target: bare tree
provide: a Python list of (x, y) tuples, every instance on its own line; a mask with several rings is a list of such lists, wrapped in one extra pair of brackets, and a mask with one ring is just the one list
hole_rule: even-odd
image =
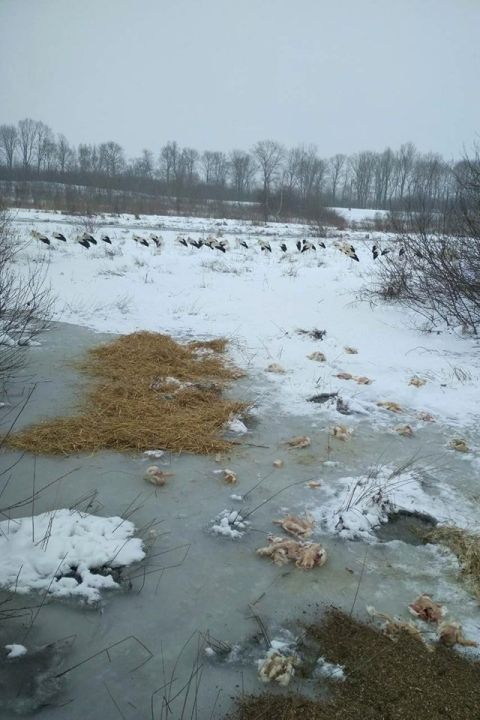
[(303, 147), (298, 148), (297, 176), (298, 180), (297, 184), (301, 205), (305, 210), (312, 203), (318, 203), (322, 194), (327, 165), (325, 161), (319, 158), (315, 146)]
[(185, 182), (190, 186), (194, 184), (196, 177), (196, 168), (199, 158), (199, 152), (193, 148), (186, 147), (181, 151), (180, 163), (177, 167), (178, 172), (183, 176)]
[(395, 178), (394, 172), (395, 168), (395, 156), (392, 149), (388, 148), (382, 153), (376, 155), (374, 172), (375, 204), (375, 208), (385, 208), (393, 190), (393, 185)]
[(228, 161), (225, 154), (223, 152), (213, 151), (205, 151), (200, 158), (203, 172), (203, 176), (204, 180), (207, 185), (213, 185), (220, 188), (225, 186), (228, 174)]
[(344, 172), (346, 161), (346, 156), (342, 154), (337, 154), (328, 160), (329, 173), (331, 185), (331, 191), (333, 204), (336, 203), (338, 187), (341, 181), (342, 172)]
[(80, 144), (78, 147), (78, 162), (79, 168), (82, 173), (93, 173), (99, 171), (99, 153), (96, 145)]
[(20, 148), (22, 165), (25, 171), (30, 168), (34, 154), (37, 138), (38, 123), (30, 118), (26, 118), (18, 123), (19, 133), (19, 144)]
[(253, 148), (253, 152), (258, 164), (261, 176), (263, 189), (262, 194), (262, 202), (264, 210), (264, 218), (267, 222), (270, 209), (269, 204), (272, 188), (280, 173), (281, 168), (285, 153), (283, 146), (278, 142), (271, 140), (259, 141)]
[(255, 168), (253, 159), (250, 154), (240, 150), (235, 150), (230, 153), (229, 160), (229, 174), (231, 183), (236, 194), (239, 199), (243, 199), (250, 191), (252, 182), (255, 174)]
[(56, 150), (57, 148), (57, 156), (58, 168), (61, 173), (65, 173), (69, 160), (72, 155), (72, 150), (69, 145), (68, 141), (64, 135), (61, 134), (58, 136)]
[(125, 170), (125, 161), (123, 148), (117, 143), (112, 141), (99, 144), (99, 164), (102, 171), (106, 174), (112, 177), (119, 174)]
[(13, 125), (0, 125), (0, 147), (5, 158), (6, 164), (9, 170), (12, 170), (15, 157), (15, 153), (18, 143), (18, 133), (17, 128)]
[(350, 161), (356, 195), (356, 200), (359, 207), (368, 207), (369, 203), (373, 176), (375, 164), (375, 153), (368, 151), (364, 151), (353, 156)]
[(37, 175), (43, 169), (47, 158), (51, 150), (51, 146), (54, 141), (52, 130), (44, 123), (39, 120), (36, 124), (36, 132), (35, 147), (36, 163)]
[(399, 196), (400, 200), (404, 199), (406, 189), (413, 170), (417, 154), (415, 146), (411, 143), (406, 143), (401, 146), (396, 158), (396, 163), (398, 180)]
[(214, 173), (214, 169), (215, 159), (214, 160), (215, 153), (212, 151), (204, 151), (201, 157), (201, 164), (203, 172), (203, 178), (206, 184), (208, 185), (212, 184), (212, 181)]
[(175, 141), (170, 141), (161, 149), (159, 161), (159, 167), (160, 175), (169, 187), (176, 175), (176, 169), (178, 164), (180, 152), (178, 145)]

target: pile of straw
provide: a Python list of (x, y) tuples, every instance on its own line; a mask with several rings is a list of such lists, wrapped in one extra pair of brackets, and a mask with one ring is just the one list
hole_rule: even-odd
[(224, 355), (227, 343), (224, 339), (181, 345), (168, 336), (149, 332), (138, 332), (89, 350), (85, 361), (78, 365), (79, 370), (88, 375), (92, 382), (75, 416), (56, 418), (27, 428), (9, 437), (8, 444), (17, 449), (44, 454), (62, 454), (109, 449), (124, 451), (158, 448), (204, 454), (226, 451), (232, 443), (220, 437), (224, 425), (232, 416), (246, 409), (247, 404), (224, 399), (221, 393), (229, 381), (241, 377), (242, 373), (228, 363)]
[(468, 584), (472, 589), (475, 595), (480, 599), (480, 535), (454, 526), (442, 526), (428, 532), (424, 539), (431, 543), (439, 543), (444, 545), (450, 549), (457, 557), (461, 566), (461, 572)]

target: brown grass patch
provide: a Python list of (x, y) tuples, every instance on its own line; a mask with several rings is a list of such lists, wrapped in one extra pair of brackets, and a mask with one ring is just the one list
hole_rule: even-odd
[(427, 533), (424, 537), (427, 542), (434, 543), (438, 543), (446, 546), (456, 555), (462, 568), (461, 573), (477, 597), (480, 598), (480, 535), (454, 526), (444, 526), (442, 527), (437, 527)]
[(328, 682), (329, 693), (327, 697), (314, 699), (304, 697), (298, 694), (277, 694), (267, 693), (240, 699), (230, 720), (444, 720), (466, 720), (478, 717), (480, 704), (480, 663), (470, 661), (458, 653), (441, 646), (429, 653), (421, 642), (402, 632), (395, 643), (369, 624), (363, 624), (335, 609), (330, 609), (321, 623), (307, 628), (305, 655), (310, 654), (312, 665), (319, 655), (345, 667), (346, 678), (344, 682), (318, 681), (324, 689)]
[(125, 451), (157, 448), (206, 454), (228, 450), (233, 443), (220, 437), (224, 425), (232, 415), (246, 409), (248, 404), (224, 399), (221, 394), (227, 383), (243, 375), (240, 371), (228, 363), (223, 355), (227, 344), (225, 339), (202, 342), (195, 341), (184, 345), (175, 342), (170, 336), (147, 332), (139, 332), (121, 337), (117, 340), (91, 349), (84, 361), (78, 364), (78, 369), (90, 377), (92, 382), (76, 416), (56, 418), (30, 427), (11, 436), (8, 440), (10, 447), (42, 454), (67, 454), (77, 452), (110, 449)]

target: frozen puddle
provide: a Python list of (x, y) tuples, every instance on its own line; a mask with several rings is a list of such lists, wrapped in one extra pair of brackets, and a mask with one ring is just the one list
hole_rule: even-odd
[[(329, 437), (334, 412), (319, 405), (310, 417), (286, 416), (274, 408), (259, 407), (254, 423), (246, 422), (248, 432), (238, 436), (244, 443), (233, 454), (219, 458), (156, 453), (157, 457), (109, 452), (65, 457), (37, 457), (6, 451), (2, 458), (4, 468), (16, 463), (1, 496), (2, 509), (26, 500), (10, 512), (12, 518), (23, 518), (60, 509), (76, 508), (98, 518), (124, 518), (125, 542), (135, 537), (149, 537), (150, 547), (138, 573), (131, 573), (132, 588), (126, 592), (105, 592), (93, 608), (38, 593), (23, 595), (0, 592), (0, 600), (11, 613), (9, 622), (0, 623), (0, 646), (24, 645), (28, 653), (0, 661), (0, 688), (22, 681), (21, 661), (27, 662), (26, 675), (44, 677), (33, 668), (44, 668), (44, 660), (29, 658), (29, 650), (74, 637), (67, 651), (52, 660), (55, 671), (45, 670), (45, 688), (26, 691), (23, 709), (34, 709), (43, 703), (42, 718), (118, 717), (116, 703), (127, 720), (150, 716), (151, 694), (170, 682), (173, 666), (178, 662), (170, 688), (173, 697), (187, 681), (198, 658), (198, 633), (209, 633), (228, 647), (243, 646), (260, 629), (250, 610), (253, 606), (267, 629), (286, 627), (297, 619), (315, 615), (325, 605), (333, 604), (364, 617), (366, 605), (408, 618), (407, 605), (424, 591), (448, 606), (451, 615), (461, 621), (468, 636), (480, 640), (480, 617), (476, 602), (458, 581), (458, 564), (452, 555), (436, 546), (407, 544), (399, 531), (378, 541), (374, 527), (353, 539), (335, 529), (334, 520), (350, 500), (353, 485), (367, 478), (371, 467), (390, 468), (412, 461), (415, 468), (425, 469), (420, 486), (424, 495), (414, 494), (415, 483), (399, 484), (389, 500), (403, 507), (405, 498), (430, 506), (413, 508), (436, 516), (441, 503), (442, 517), (473, 528), (472, 499), (478, 482), (476, 462), (445, 448), (450, 429), (428, 423), (411, 438), (399, 438), (362, 415), (348, 443)], [(70, 364), (86, 348), (106, 338), (74, 325), (56, 325), (31, 352), (20, 380), (7, 388), (9, 405), (0, 410), (4, 428), (11, 422), (13, 407), (24, 400), (31, 385), (36, 384), (32, 399), (19, 419), (18, 427), (45, 417), (70, 411), (81, 395), (83, 383)], [(325, 546), (329, 559), (323, 567), (304, 572), (292, 565), (279, 567), (256, 555), (256, 549), (265, 545), (268, 533), (283, 534), (273, 520), (309, 512), (317, 519), (310, 540)], [(202, 678), (198, 692), (200, 717), (208, 717), (221, 689), (214, 717), (221, 718), (242, 685), (245, 692), (261, 690), (256, 655), (251, 662), (209, 662), (202, 654)], [(142, 479), (151, 462), (176, 474), (161, 488), (153, 488)], [(211, 534), (212, 521), (232, 527), (236, 513), (248, 525), (239, 537)], [(261, 392), (262, 381), (253, 375), (239, 382), (232, 390), (244, 399)], [(358, 516), (361, 528), (369, 509), (367, 496), (349, 502), (349, 520)], [(10, 694), (2, 694), (1, 718), (18, 717)], [(303, 449), (287, 449), (286, 439), (308, 434), (312, 445)], [(223, 470), (228, 467), (238, 476), (234, 489), (223, 481)], [(163, 690), (152, 696), (157, 718)], [(61, 693), (50, 678), (61, 674), (63, 681)], [(30, 498), (34, 487), (37, 493), (33, 507)], [(283, 467), (273, 468), (275, 460), (283, 460)], [(383, 533), (391, 525), (379, 521)]]

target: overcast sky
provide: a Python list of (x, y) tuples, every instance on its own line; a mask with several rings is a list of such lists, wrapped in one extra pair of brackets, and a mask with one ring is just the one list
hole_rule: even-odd
[(480, 0), (0, 0), (0, 123), (14, 123), (27, 116), (46, 122), (57, 132), (63, 132), (72, 143), (112, 140), (120, 141), (129, 155), (137, 155), (145, 146), (157, 152), (168, 139), (200, 149), (249, 148), (257, 139), (274, 138), (288, 145), (315, 143), (322, 156), (370, 149), (379, 150), (411, 140), (423, 151), (438, 151), (448, 158), (457, 157), (477, 139), (480, 131)]

